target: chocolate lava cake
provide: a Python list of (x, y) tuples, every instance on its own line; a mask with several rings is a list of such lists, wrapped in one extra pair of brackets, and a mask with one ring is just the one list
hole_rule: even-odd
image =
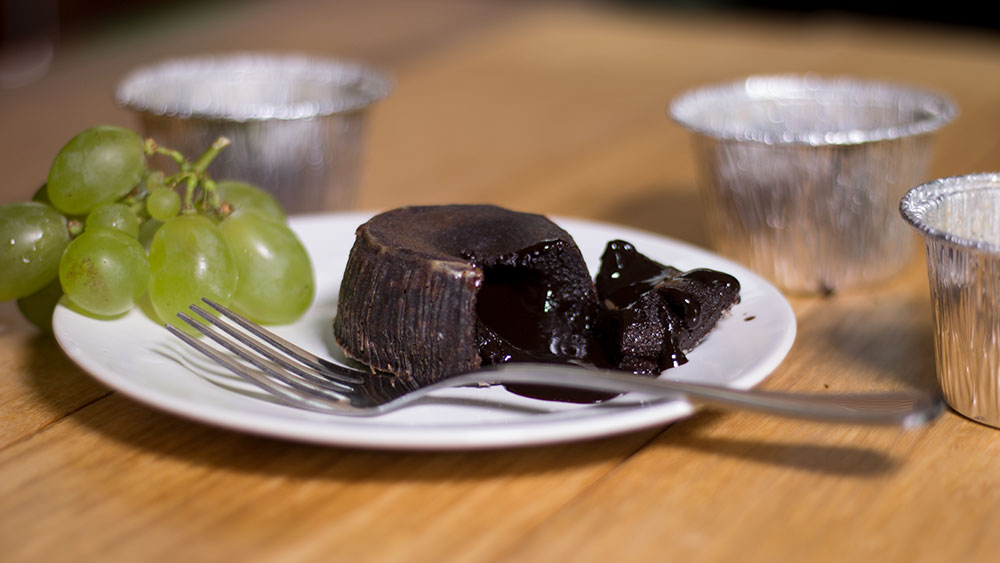
[(597, 294), (582, 255), (570, 235), (543, 216), (516, 212), (490, 205), (450, 205), (400, 208), (380, 214), (359, 227), (344, 274), (334, 326), (335, 337), (347, 355), (377, 370), (412, 376), (421, 382), (475, 369), (481, 365), (506, 361), (543, 361), (547, 358), (586, 359), (594, 344), (588, 325), (599, 308)]
[(333, 333), (346, 355), (378, 371), (411, 376), (424, 383), (492, 364), (514, 361), (580, 363), (653, 375), (685, 361), (684, 354), (700, 342), (739, 298), (739, 284), (732, 276), (709, 270), (680, 271), (648, 259), (624, 241), (612, 241), (604, 254), (596, 285), (572, 236), (542, 215), (517, 212), (490, 205), (450, 205), (400, 208), (377, 215), (358, 228), (341, 286)]

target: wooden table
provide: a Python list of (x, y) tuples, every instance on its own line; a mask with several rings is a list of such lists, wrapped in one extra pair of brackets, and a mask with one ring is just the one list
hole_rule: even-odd
[[(5, 304), (0, 305), (0, 559), (7, 561), (528, 561), (629, 560), (713, 561), (996, 560), (1000, 542), (1000, 433), (949, 412), (931, 426), (910, 431), (787, 421), (753, 414), (706, 411), (669, 426), (594, 441), (504, 451), (405, 453), (320, 447), (255, 437), (205, 426), (147, 408), (97, 383)], [(513, 208), (616, 222), (707, 246), (687, 134), (664, 116), (668, 100), (689, 87), (755, 73), (811, 71), (909, 82), (949, 92), (961, 107), (961, 116), (940, 134), (931, 177), (1000, 169), (1000, 38), (982, 31), (860, 21), (829, 15), (792, 19), (624, 11), (599, 4), (298, 2), (239, 3), (151, 22), (61, 47), (48, 74), (33, 84), (0, 92), (0, 203), (26, 199), (45, 177), (51, 157), (71, 135), (95, 123), (133, 124), (132, 117), (110, 101), (115, 81), (131, 67), (156, 58), (218, 50), (281, 49), (365, 59), (390, 71), (398, 83), (392, 96), (376, 108), (366, 155), (362, 207), (372, 209), (423, 203), (496, 202)], [(936, 388), (924, 260), (916, 255), (909, 270), (882, 285), (832, 296), (791, 298), (798, 322), (798, 338), (784, 363), (763, 383), (764, 388), (810, 392)]]

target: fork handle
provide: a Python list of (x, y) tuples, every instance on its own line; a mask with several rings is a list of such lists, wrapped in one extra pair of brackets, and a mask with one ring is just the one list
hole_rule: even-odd
[[(944, 409), (944, 401), (940, 396), (914, 391), (850, 394), (809, 394), (741, 389), (639, 376), (614, 371), (571, 368), (556, 365), (534, 364), (529, 367), (524, 364), (517, 364), (516, 371), (502, 367), (496, 368), (500, 374), (497, 378), (499, 383), (518, 383), (558, 385), (579, 389), (583, 388), (596, 391), (639, 392), (657, 396), (681, 396), (692, 403), (752, 411), (795, 418), (829, 422), (899, 425), (909, 429), (935, 419)], [(545, 377), (544, 381), (539, 381), (539, 376)]]

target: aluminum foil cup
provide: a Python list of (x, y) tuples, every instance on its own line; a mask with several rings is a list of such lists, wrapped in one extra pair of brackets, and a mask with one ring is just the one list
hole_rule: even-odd
[(233, 141), (210, 166), (209, 172), (215, 180), (233, 179), (251, 182), (270, 191), (290, 214), (352, 208), (355, 203), (367, 109), (388, 94), (391, 85), (385, 76), (364, 65), (297, 55), (241, 54), (171, 60), (137, 69), (121, 81), (116, 92), (116, 102), (138, 113), (143, 134), (194, 159), (221, 135)]
[(733, 83), (696, 89), (675, 99), (670, 106), (671, 118), (693, 132), (707, 214), (708, 230), (713, 246), (721, 253), (745, 263), (786, 290), (794, 292), (827, 293), (892, 276), (911, 259), (916, 248), (915, 238), (895, 213), (903, 192), (925, 180), (934, 132), (954, 118), (955, 105), (939, 95), (884, 83), (787, 75), (753, 77)]
[(934, 342), (937, 375), (946, 401), (958, 412), (974, 420), (1000, 428), (1000, 173), (985, 173), (935, 180), (912, 189), (901, 199), (900, 210), (904, 218), (924, 236), (935, 335)]

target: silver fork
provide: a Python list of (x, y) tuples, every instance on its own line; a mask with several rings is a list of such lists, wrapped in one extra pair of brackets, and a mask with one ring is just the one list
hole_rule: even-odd
[(664, 399), (683, 398), (692, 403), (732, 409), (742, 409), (789, 417), (830, 422), (895, 425), (914, 427), (931, 421), (943, 410), (941, 397), (919, 392), (899, 392), (856, 394), (804, 394), (738, 389), (638, 376), (615, 371), (550, 364), (517, 364), (517, 370), (501, 365), (455, 376), (432, 384), (421, 384), (412, 378), (361, 371), (331, 362), (308, 352), (211, 300), (203, 299), (206, 304), (231, 322), (227, 322), (196, 305), (189, 308), (208, 325), (184, 313), (177, 314), (182, 320), (245, 362), (236, 361), (233, 357), (169, 324), (165, 327), (190, 346), (245, 380), (265, 390), (281, 403), (308, 410), (342, 415), (367, 416), (378, 415), (400, 408), (437, 391), (454, 387), (504, 385), (539, 385), (612, 394), (636, 392)]

